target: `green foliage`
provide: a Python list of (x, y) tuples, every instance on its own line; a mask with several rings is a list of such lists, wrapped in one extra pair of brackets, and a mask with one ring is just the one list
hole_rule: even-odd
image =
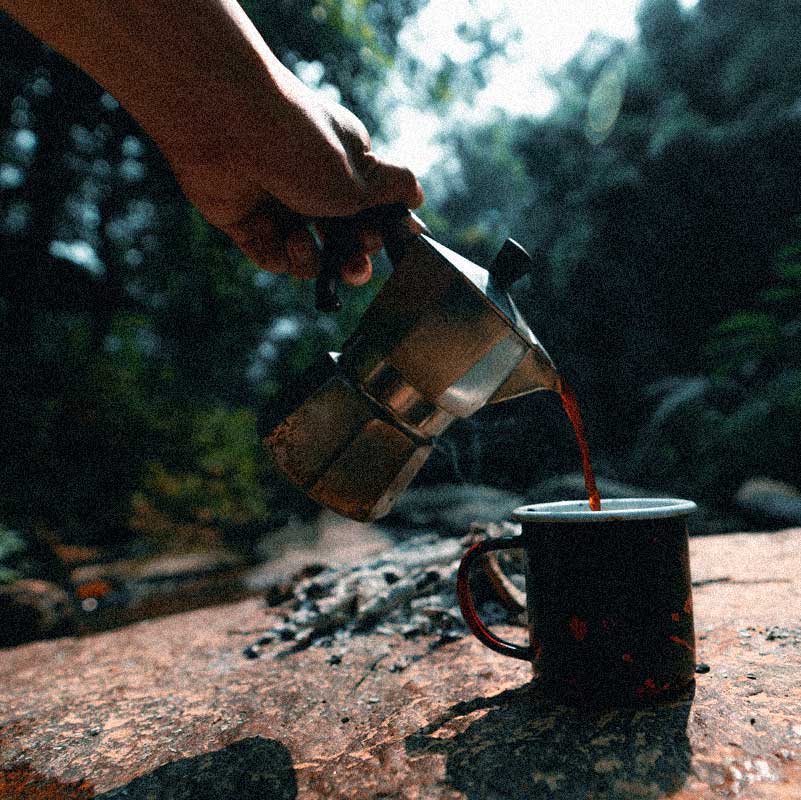
[(429, 211), (426, 219), (435, 236), (478, 263), (488, 264), (503, 242), (504, 236), (527, 203), (530, 185), (524, 166), (513, 151), (516, 122), (500, 112), (491, 124), (478, 129), (464, 128), (455, 130), (447, 137), (457, 169), (443, 167), (431, 199), (435, 212)]
[(405, 21), (425, 5), (426, 0), (398, 0), (392, 3), (377, 3), (364, 0), (294, 0), (290, 2), (275, 3), (262, 0), (245, 0), (243, 6), (270, 46), (287, 66), (295, 70), (311, 63), (323, 68), (318, 83), (331, 85), (339, 91), (344, 103), (359, 116), (373, 134), (380, 133), (383, 119), (375, 99), (386, 80), (388, 70), (395, 65), (398, 54), (397, 36)]
[(780, 344), (781, 330), (779, 322), (766, 312), (744, 311), (735, 314), (714, 329), (707, 350), (711, 360), (719, 373), (725, 376), (753, 370), (758, 363), (775, 354)]
[(212, 407), (204, 411), (190, 408), (189, 436), (183, 457), (168, 464), (153, 460), (146, 465), (141, 485), (133, 497), (131, 526), (162, 547), (189, 549), (222, 543), (247, 541), (254, 532), (265, 529), (270, 517), (267, 507), (268, 494), (261, 480), (262, 466), (258, 450), (254, 413), (245, 409), (230, 411), (220, 407)]
[[(700, 495), (727, 499), (744, 479), (760, 474), (792, 482), (797, 480), (801, 463), (799, 452), (801, 421), (801, 316), (797, 299), (801, 290), (800, 248), (797, 243), (782, 248), (775, 264), (776, 284), (763, 294), (754, 308), (737, 312), (712, 329), (705, 348), (708, 377), (701, 379), (675, 379), (652, 419), (647, 445), (660, 455), (658, 470), (663, 480), (670, 481), (670, 471), (683, 470), (683, 480)], [(687, 387), (695, 384), (699, 390), (687, 393)]]
[(419, 91), (428, 105), (445, 113), (450, 104), (459, 99), (470, 103), (477, 92), (487, 85), (487, 67), (496, 56), (504, 54), (509, 46), (520, 38), (520, 32), (505, 25), (497, 18), (480, 17), (461, 21), (456, 27), (456, 33), (471, 55), (454, 57), (446, 52), (439, 54), (439, 65), (429, 74), (421, 74), (420, 65), (407, 55), (400, 65), (414, 84), (422, 83)]
[(25, 544), (19, 534), (12, 530), (0, 524), (0, 585), (13, 582), (18, 576), (17, 572), (8, 565), (8, 562), (15, 556), (21, 553), (25, 548)]
[[(714, 495), (717, 484), (729, 489), (746, 471), (770, 467), (771, 449), (757, 443), (762, 435), (786, 463), (769, 469), (797, 481), (797, 459), (780, 441), (798, 441), (783, 418), (795, 423), (796, 326), (790, 309), (798, 300), (798, 286), (789, 280), (798, 266), (796, 248), (784, 249), (778, 277), (774, 267), (775, 255), (791, 237), (794, 216), (799, 211), (801, 164), (796, 153), (801, 127), (796, 101), (801, 92), (801, 20), (793, 3), (702, 0), (693, 9), (683, 9), (676, 0), (650, 0), (640, 6), (638, 39), (622, 43), (595, 35), (551, 80), (560, 100), (546, 119), (502, 119), (474, 129), (457, 130), (450, 138), (460, 161), (442, 204), (446, 235), (454, 245), (486, 264), (504, 236), (511, 235), (531, 250), (542, 252), (528, 288), (515, 288), (520, 309), (581, 398), (594, 454), (616, 475), (641, 485)], [(533, 399), (514, 424), (526, 431), (529, 414), (537, 414)], [(533, 459), (520, 469), (534, 482), (543, 471)]]

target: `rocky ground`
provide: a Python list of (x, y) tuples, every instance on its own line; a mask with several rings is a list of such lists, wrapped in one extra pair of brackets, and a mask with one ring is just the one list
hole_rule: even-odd
[[(662, 707), (594, 712), (568, 708), (540, 694), (527, 666), (490, 652), (439, 613), (447, 608), (454, 557), (466, 542), (430, 540), (428, 552), (402, 544), (354, 564), (314, 569), (301, 580), (275, 584), (268, 603), (255, 599), (144, 622), (99, 635), (31, 644), (0, 652), (0, 798), (293, 798), (581, 798), (796, 798), (801, 796), (801, 572), (801, 528), (772, 533), (697, 537), (691, 541), (699, 670), (695, 695)], [(510, 639), (524, 634), (519, 626), (500, 628)]]
[[(532, 488), (526, 498), (495, 488), (465, 484), (413, 488), (404, 494), (390, 515), (374, 526), (354, 523), (327, 512), (312, 521), (292, 520), (285, 528), (265, 534), (264, 541), (248, 556), (222, 548), (196, 553), (165, 553), (142, 557), (111, 556), (99, 550), (50, 544), (22, 534), (27, 550), (17, 557), (14, 567), (23, 580), (3, 584), (3, 538), (0, 534), (0, 614), (5, 622), (0, 628), (0, 647), (56, 636), (93, 633), (150, 618), (257, 595), (305, 568), (360, 564), (393, 544), (433, 535), (440, 538), (462, 539), (474, 522), (499, 525), (509, 518), (510, 511), (522, 503), (585, 497), (582, 475), (559, 476)], [(801, 524), (801, 490), (761, 477), (744, 482), (726, 513), (703, 506), (689, 520), (691, 535), (704, 535), (753, 528), (765, 530)], [(649, 496), (647, 490), (601, 478), (598, 485), (604, 497)]]

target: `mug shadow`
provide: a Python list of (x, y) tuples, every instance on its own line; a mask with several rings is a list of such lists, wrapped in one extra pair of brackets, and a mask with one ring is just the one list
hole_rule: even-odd
[(558, 797), (562, 800), (622, 800), (630, 798), (659, 798), (682, 787), (690, 769), (691, 750), (686, 731), (692, 700), (691, 693), (671, 704), (635, 709), (591, 710), (560, 706), (548, 701), (534, 683), (487, 698), (478, 698), (455, 705), (438, 719), (405, 739), (409, 756), (445, 755), (446, 780), (472, 800), (495, 798), (527, 800)]
[(27, 762), (21, 761), (0, 770), (0, 799), (17, 800), (111, 800), (116, 797), (131, 800), (214, 800), (230, 797), (240, 800), (294, 800), (297, 796), (297, 782), (289, 750), (278, 741), (261, 737), (250, 737), (236, 742), (222, 749), (168, 763), (118, 788), (99, 794), (88, 780), (68, 781), (44, 775), (32, 769)]

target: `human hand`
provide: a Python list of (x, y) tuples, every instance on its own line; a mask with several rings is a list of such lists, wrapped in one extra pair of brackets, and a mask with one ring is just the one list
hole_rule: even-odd
[[(188, 14), (186, 0), (65, 0), (55, 5), (32, 0), (0, 0), (0, 5), (34, 33), (84, 69), (122, 103), (160, 147), (185, 193), (207, 220), (230, 236), (257, 265), (272, 271), (312, 278), (319, 270), (319, 256), (307, 223), (314, 222), (325, 236), (325, 218), (349, 216), (374, 205), (400, 203), (414, 209), (423, 203), (423, 192), (411, 171), (380, 160), (371, 150), (370, 139), (362, 123), (344, 107), (322, 101), (278, 61), (236, 0), (207, 0), (192, 3)], [(352, 285), (366, 282), (371, 274), (370, 256), (381, 248), (378, 231), (356, 231), (362, 247), (344, 268), (343, 278)], [(65, 24), (65, 20), (81, 20), (81, 25)]]
[[(227, 234), (254, 263), (267, 270), (310, 279), (319, 273), (319, 252), (308, 223), (325, 239), (327, 217), (346, 217), (378, 204), (400, 203), (415, 209), (423, 203), (423, 191), (411, 170), (380, 160), (371, 150), (370, 136), (362, 123), (343, 106), (322, 101), (285, 68), (273, 65), (274, 89), (234, 105), (247, 111), (246, 118), (235, 121), (211, 114), (188, 136), (176, 136), (160, 144), (185, 194), (209, 222)], [(362, 246), (343, 268), (342, 279), (354, 286), (369, 281), (372, 271), (370, 256), (381, 250), (383, 240), (376, 229), (353, 230)]]

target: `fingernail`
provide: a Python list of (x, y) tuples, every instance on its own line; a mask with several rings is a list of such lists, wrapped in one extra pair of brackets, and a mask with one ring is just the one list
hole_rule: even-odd
[(372, 275), (372, 263), (367, 255), (353, 257), (349, 262), (345, 264), (342, 270), (342, 276), (344, 281), (348, 284), (354, 286), (360, 286), (368, 282)]

